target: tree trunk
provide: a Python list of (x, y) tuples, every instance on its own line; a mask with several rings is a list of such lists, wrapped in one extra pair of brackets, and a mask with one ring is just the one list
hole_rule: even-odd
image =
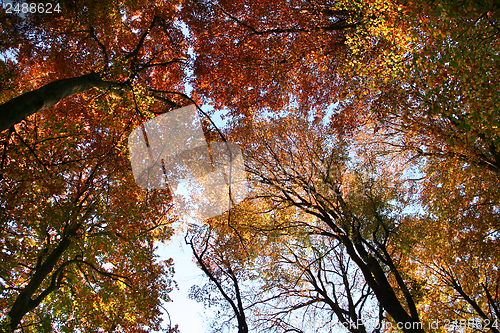
[(85, 91), (91, 88), (108, 88), (119, 84), (113, 82), (103, 81), (97, 73), (90, 73), (82, 76), (54, 81), (38, 89), (23, 94), (6, 102), (0, 106), (0, 132), (20, 122), (27, 117), (35, 113), (50, 107), (62, 99)]
[(418, 317), (416, 318), (409, 315), (397, 297), (392, 286), (390, 284), (384, 271), (376, 259), (368, 255), (362, 244), (359, 242), (354, 243), (346, 236), (342, 236), (341, 241), (346, 247), (347, 252), (350, 257), (357, 265), (360, 269), (364, 277), (366, 282), (374, 292), (378, 300), (384, 309), (394, 320), (400, 329), (405, 333), (425, 333), (423, 326)]
[(55, 280), (53, 279), (52, 284), (43, 291), (39, 296), (34, 299), (32, 299), (33, 294), (35, 293), (42, 283), (52, 271), (64, 252), (66, 251), (71, 242), (70, 236), (65, 236), (47, 258), (44, 263), (39, 266), (24, 289), (20, 292), (8, 314), (10, 318), (12, 331), (14, 331), (20, 323), (23, 317), (30, 311), (37, 307), (46, 296), (51, 292), (56, 289)]

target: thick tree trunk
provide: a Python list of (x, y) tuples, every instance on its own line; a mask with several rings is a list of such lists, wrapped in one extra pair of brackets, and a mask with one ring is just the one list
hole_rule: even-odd
[(53, 270), (62, 255), (67, 250), (72, 240), (67, 236), (60, 241), (58, 245), (47, 258), (36, 270), (26, 287), (20, 292), (8, 314), (10, 318), (12, 331), (14, 331), (20, 323), (23, 317), (30, 311), (37, 307), (46, 296), (56, 289), (55, 279), (53, 279), (52, 284), (39, 294), (39, 296), (34, 299), (32, 298), (35, 293), (42, 283), (49, 275)]
[(415, 318), (409, 315), (396, 295), (393, 288), (389, 282), (385, 273), (377, 260), (368, 254), (361, 243), (353, 243), (346, 235), (340, 239), (345, 246), (348, 254), (361, 270), (367, 283), (374, 292), (378, 300), (384, 309), (394, 320), (397, 324), (403, 327), (397, 327), (406, 333), (425, 333), (423, 326), (419, 319), (417, 313)]
[(107, 88), (119, 84), (112, 82), (103, 81), (97, 73), (93, 73), (72, 78), (58, 80), (50, 83), (38, 89), (23, 94), (0, 105), (0, 132), (20, 122), (27, 117), (35, 113), (50, 107), (62, 99), (85, 91), (91, 88)]

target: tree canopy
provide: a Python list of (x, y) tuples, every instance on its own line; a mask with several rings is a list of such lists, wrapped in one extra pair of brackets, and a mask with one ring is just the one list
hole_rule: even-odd
[[(498, 71), (499, 57), (499, 4), (492, 0), (339, 1), (321, 0), (268, 1), (182, 0), (169, 1), (115, 0), (61, 1), (59, 14), (0, 10), (0, 277), (1, 331), (179, 332), (176, 322), (162, 323), (162, 304), (175, 286), (173, 261), (158, 259), (157, 244), (171, 239), (177, 217), (171, 191), (143, 189), (134, 183), (126, 139), (133, 129), (158, 115), (192, 104), (200, 107), (204, 133), (209, 142), (234, 142), (241, 148), (248, 180), (248, 198), (223, 214), (189, 226), (185, 239), (207, 282), (191, 288), (190, 297), (221, 312), (213, 324), (213, 332), (328, 332), (337, 328), (354, 333), (456, 331), (498, 332), (500, 323), (500, 224), (500, 131)], [(217, 111), (227, 122), (218, 129), (209, 118)]]

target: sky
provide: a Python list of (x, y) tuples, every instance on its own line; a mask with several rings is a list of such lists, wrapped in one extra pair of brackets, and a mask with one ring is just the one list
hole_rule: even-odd
[[(202, 271), (196, 265), (193, 261), (193, 256), (190, 248), (184, 244), (184, 234), (176, 234), (167, 245), (160, 244), (157, 252), (163, 260), (173, 258), (175, 271), (174, 280), (178, 283), (179, 290), (172, 291), (169, 295), (173, 302), (168, 302), (163, 305), (168, 312), (173, 325), (178, 324), (182, 333), (198, 332), (202, 333), (207, 331), (210, 325), (210, 312), (205, 310), (202, 304), (188, 298), (188, 291), (191, 286), (196, 284), (198, 285), (206, 283), (207, 279), (204, 276)], [(164, 315), (164, 321), (168, 326), (168, 316)]]

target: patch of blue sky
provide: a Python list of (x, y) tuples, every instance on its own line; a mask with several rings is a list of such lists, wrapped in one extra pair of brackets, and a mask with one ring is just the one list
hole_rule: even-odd
[(202, 272), (193, 261), (193, 256), (190, 248), (184, 244), (184, 235), (179, 233), (170, 239), (168, 243), (164, 244), (158, 243), (158, 247), (157, 254), (163, 259), (173, 258), (174, 262), (175, 272), (174, 278), (179, 288), (171, 292), (169, 296), (173, 302), (165, 302), (163, 306), (168, 313), (163, 315), (164, 324), (162, 326), (167, 328), (169, 321), (173, 327), (176, 323), (182, 332), (207, 332), (210, 327), (210, 322), (215, 319), (215, 313), (209, 309), (204, 308), (202, 304), (188, 298), (189, 288), (193, 285), (201, 285), (207, 282)]

